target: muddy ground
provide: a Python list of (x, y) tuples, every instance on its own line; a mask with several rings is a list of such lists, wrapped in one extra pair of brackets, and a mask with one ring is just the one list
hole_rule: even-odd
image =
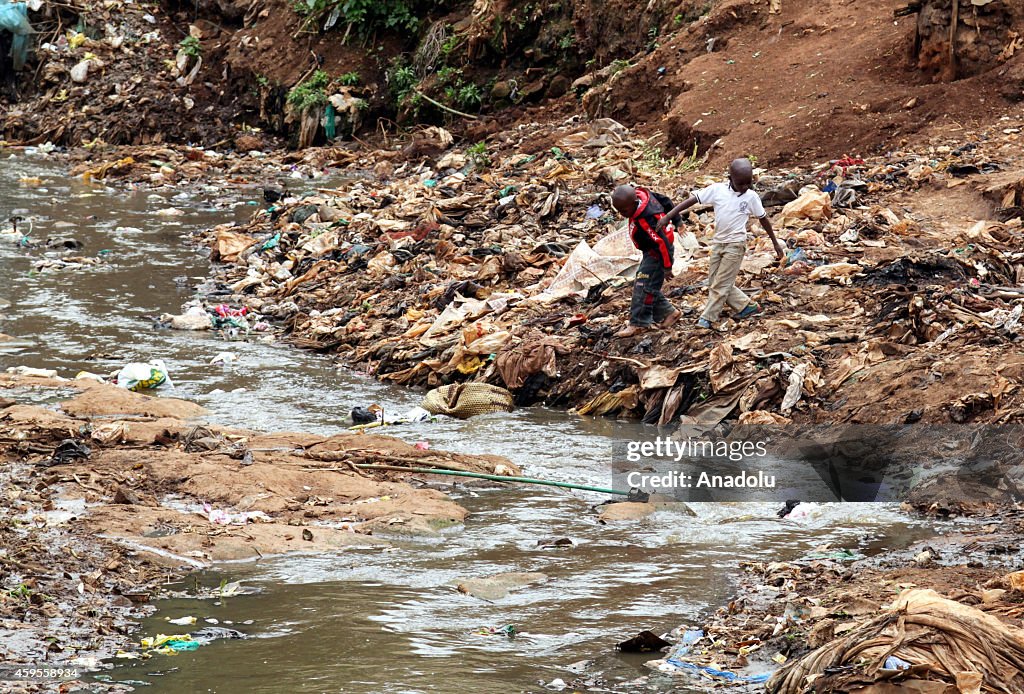
[[(9, 142), (68, 144), (223, 143), (243, 151), (297, 141), (301, 119), (286, 106), (287, 93), (319, 68), (331, 76), (358, 75), (333, 85), (367, 104), (353, 120), (360, 138), (421, 123), (446, 124), (468, 144), (522, 124), (550, 123), (573, 113), (613, 117), (676, 154), (709, 153), (716, 164), (743, 153), (773, 165), (878, 153), (911, 144), (946, 126), (973, 127), (990, 122), (1024, 99), (1024, 56), (1020, 42), (1022, 16), (1012, 4), (960, 2), (955, 51), (948, 53), (950, 0), (903, 3), (916, 11), (894, 15), (894, 3), (877, 0), (819, 6), (773, 0), (670, 0), (649, 3), (633, 22), (630, 4), (617, 0), (565, 2), (448, 2), (424, 12), (415, 32), (377, 31), (367, 37), (340, 25), (323, 30), (324, 15), (308, 20), (288, 1), (163, 3), (110, 7), (76, 3), (47, 4), (28, 15), (39, 33), (38, 48), (23, 72), (7, 76), (6, 97), (0, 104), (0, 131)], [(412, 69), (418, 91), (470, 115), (456, 116), (425, 101), (396, 96), (395, 66)], [(481, 100), (466, 107), (450, 96), (469, 85)], [(180, 52), (185, 39), (193, 41), (186, 56)], [(326, 142), (322, 127), (314, 141)]]

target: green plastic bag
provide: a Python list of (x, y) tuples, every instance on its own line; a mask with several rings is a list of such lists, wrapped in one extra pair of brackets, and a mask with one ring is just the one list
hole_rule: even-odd
[(13, 35), (11, 54), (14, 70), (19, 71), (23, 68), (27, 60), (30, 35), (35, 32), (28, 20), (26, 3), (22, 2), (0, 4), (0, 30), (10, 31)]

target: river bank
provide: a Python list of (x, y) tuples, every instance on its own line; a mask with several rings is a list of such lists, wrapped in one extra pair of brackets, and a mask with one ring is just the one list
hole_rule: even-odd
[[(353, 465), (362, 462), (516, 475), (520, 468), (499, 456), (473, 456), (424, 450), (393, 438), (366, 434), (327, 436), (279, 433), (265, 434), (196, 423), (205, 410), (196, 404), (171, 398), (153, 398), (95, 382), (1, 375), (0, 450), (5, 489), (2, 563), (7, 582), (18, 584), (4, 593), (5, 665), (61, 663), (87, 671), (104, 658), (143, 656), (130, 632), (133, 621), (153, 610), (148, 604), (167, 584), (211, 563), (251, 560), (289, 553), (322, 554), (328, 552), (395, 549), (386, 537), (433, 536), (464, 521), (468, 511), (429, 485), (431, 476), (409, 480), (399, 473), (362, 471)], [(21, 403), (68, 397), (49, 407)]]
[[(674, 634), (678, 641), (665, 658), (648, 662), (649, 668), (678, 677), (680, 682), (729, 683), (776, 694), (802, 691), (870, 693), (913, 691), (954, 694), (972, 691), (1012, 692), (1021, 690), (1019, 663), (1024, 651), (1024, 574), (1021, 570), (1020, 509), (1007, 508), (942, 524), (936, 536), (874, 557), (858, 557), (843, 551), (826, 548), (815, 557), (797, 561), (743, 562), (744, 574), (734, 598), (702, 622), (678, 628)], [(821, 510), (797, 505), (793, 512), (813, 514)]]

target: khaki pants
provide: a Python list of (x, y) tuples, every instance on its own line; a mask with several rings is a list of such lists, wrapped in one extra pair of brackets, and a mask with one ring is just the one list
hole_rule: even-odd
[(723, 244), (713, 244), (710, 260), (708, 281), (709, 297), (708, 302), (701, 317), (712, 323), (718, 320), (724, 306), (728, 305), (735, 313), (741, 311), (750, 304), (750, 299), (734, 285), (741, 266), (745, 251), (746, 244), (742, 242)]

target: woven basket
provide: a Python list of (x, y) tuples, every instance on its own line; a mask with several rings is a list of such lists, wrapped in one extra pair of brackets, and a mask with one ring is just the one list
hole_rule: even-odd
[(513, 395), (507, 390), (487, 383), (465, 383), (448, 385), (429, 391), (420, 406), (435, 415), (444, 415), (464, 419), (483, 414), (513, 411)]

